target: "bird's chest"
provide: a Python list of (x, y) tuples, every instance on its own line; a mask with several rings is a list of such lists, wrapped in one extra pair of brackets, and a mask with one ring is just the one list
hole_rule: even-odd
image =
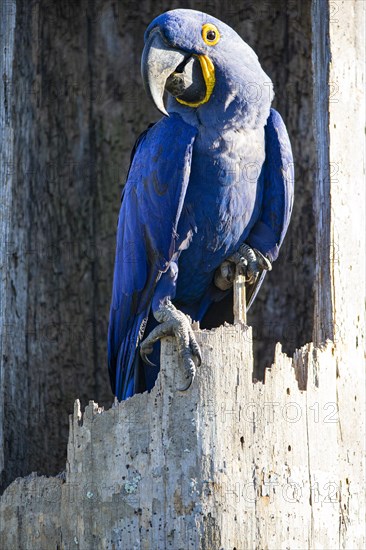
[(194, 218), (197, 229), (187, 253), (192, 260), (204, 258), (206, 270), (215, 269), (222, 259), (231, 253), (245, 237), (246, 230), (250, 228), (256, 212), (260, 206), (261, 196), (258, 181), (265, 155), (264, 148), (264, 134), (262, 129), (248, 133), (231, 131), (220, 135), (199, 135), (195, 143), (192, 162), (191, 175), (185, 202), (187, 206), (194, 214)]

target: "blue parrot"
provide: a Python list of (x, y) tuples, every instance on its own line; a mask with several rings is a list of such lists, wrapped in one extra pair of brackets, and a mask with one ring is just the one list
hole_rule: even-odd
[(122, 400), (153, 387), (159, 370), (159, 339), (174, 334), (186, 373), (188, 389), (202, 355), (191, 326), (191, 320), (203, 321), (212, 308), (231, 293), (235, 264), (241, 265), (247, 276), (247, 308), (251, 306), (266, 273), (276, 259), (288, 226), (292, 209), (294, 180), (292, 151), (286, 128), (280, 116), (271, 106), (273, 95), (272, 83), (262, 69), (255, 53), (234, 30), (214, 17), (194, 10), (175, 9), (158, 16), (147, 28), (141, 64), (142, 76), (147, 95), (164, 116), (139, 136), (133, 150), (126, 184), (123, 191), (118, 226), (114, 276), (108, 335), (108, 361), (111, 384), (116, 398)]

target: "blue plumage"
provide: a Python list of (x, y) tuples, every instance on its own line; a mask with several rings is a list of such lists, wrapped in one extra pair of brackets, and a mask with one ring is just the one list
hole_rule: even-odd
[[(149, 41), (158, 32), (167, 46), (180, 52), (185, 64), (190, 54), (209, 56), (215, 68), (215, 85), (208, 101), (197, 107), (181, 104), (171, 95), (168, 104), (169, 117), (163, 118), (142, 135), (136, 144), (124, 192), (118, 224), (116, 257), (108, 340), (108, 362), (113, 391), (120, 400), (146, 388), (150, 390), (158, 369), (145, 373), (138, 351), (141, 340), (158, 324), (153, 314), (170, 299), (177, 307), (197, 320), (201, 319), (213, 302), (228, 294), (213, 286), (214, 271), (245, 242), (265, 255), (272, 261), (276, 259), (289, 223), (293, 199), (293, 168), (291, 148), (285, 126), (279, 114), (270, 107), (272, 92), (270, 80), (262, 70), (255, 54), (232, 29), (211, 16), (190, 10), (173, 10), (157, 18), (148, 28), (145, 39)], [(202, 41), (202, 26), (209, 23), (220, 31), (220, 41), (212, 47)], [(253, 99), (249, 92), (249, 84), (254, 82), (258, 87), (261, 95)], [(250, 306), (263, 279), (262, 273), (252, 293)], [(155, 345), (155, 358), (159, 350)]]

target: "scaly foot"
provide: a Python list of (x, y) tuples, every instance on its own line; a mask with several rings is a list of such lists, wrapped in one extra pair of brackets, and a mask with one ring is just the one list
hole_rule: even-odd
[(165, 336), (175, 336), (177, 341), (178, 351), (183, 360), (183, 364), (187, 374), (188, 384), (182, 388), (178, 388), (179, 391), (186, 391), (191, 385), (195, 375), (196, 369), (195, 358), (199, 367), (201, 363), (201, 352), (196, 340), (188, 317), (180, 311), (169, 301), (167, 302), (161, 305), (154, 315), (157, 321), (161, 324), (152, 330), (151, 332), (141, 344), (140, 349), (140, 354), (144, 362), (150, 365), (154, 365), (149, 360), (147, 356), (152, 352), (154, 343)]
[(226, 290), (232, 287), (236, 272), (235, 266), (238, 266), (242, 271), (246, 278), (246, 282), (252, 285), (263, 270), (272, 270), (272, 263), (260, 252), (256, 249), (253, 249), (244, 243), (240, 246), (239, 250), (224, 261), (216, 271), (215, 276), (215, 285), (222, 290)]

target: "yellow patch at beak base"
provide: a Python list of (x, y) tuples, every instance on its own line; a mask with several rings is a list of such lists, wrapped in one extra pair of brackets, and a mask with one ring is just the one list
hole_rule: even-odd
[(213, 64), (211, 60), (208, 56), (204, 55), (197, 55), (200, 62), (202, 72), (206, 87), (206, 92), (205, 96), (201, 101), (195, 102), (187, 102), (178, 98), (175, 99), (180, 103), (187, 106), (195, 108), (205, 103), (209, 100), (215, 85), (215, 69)]

